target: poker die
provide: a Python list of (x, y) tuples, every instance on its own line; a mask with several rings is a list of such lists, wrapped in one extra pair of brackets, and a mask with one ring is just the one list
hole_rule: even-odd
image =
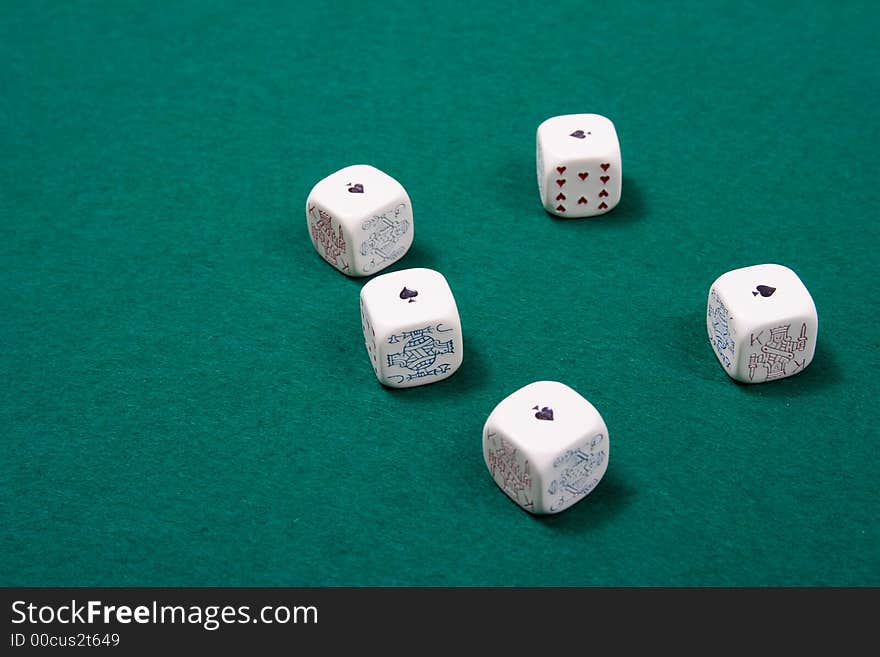
[(344, 168), (319, 181), (310, 192), (306, 206), (307, 225), (312, 242), (320, 255), (329, 263), (343, 273), (354, 277), (371, 275), (397, 261), (406, 253), (413, 241), (413, 214), (410, 200), (403, 186), (393, 178), (375, 167), (361, 164)]
[(606, 472), (609, 455), (609, 441), (607, 428), (600, 414), (591, 403), (567, 385), (552, 381), (538, 381), (523, 387), (502, 400), (490, 414), (483, 428), (483, 451), (485, 462), (496, 484), (519, 505), (531, 513), (540, 514), (558, 513), (583, 499), (595, 488)]
[(553, 117), (541, 123), (537, 130), (537, 174), (540, 197), (546, 210), (561, 217), (587, 217), (603, 214), (614, 208), (620, 200), (622, 185), (621, 153), (615, 127), (608, 118), (595, 114), (574, 114)]
[(374, 371), (380, 382), (390, 387), (405, 388), (433, 383), (449, 377), (460, 367), (463, 357), (463, 348), (461, 324), (454, 296), (444, 276), (430, 269), (416, 268), (380, 275), (363, 286), (360, 297), (361, 318), (366, 347)]
[(818, 324), (816, 307), (810, 293), (795, 272), (784, 266), (776, 264), (762, 264), (729, 271), (712, 283), (709, 293), (707, 315), (708, 336), (714, 352), (727, 374), (734, 379), (746, 383), (760, 383), (788, 377), (803, 371), (813, 359), (816, 343)]

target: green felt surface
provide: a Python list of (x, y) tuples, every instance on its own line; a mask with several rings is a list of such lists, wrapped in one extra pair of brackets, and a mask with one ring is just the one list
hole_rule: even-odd
[[(877, 441), (877, 292), (880, 9), (876, 2), (769, 2), (339, 3), (4, 3), (0, 27), (0, 429), (0, 585), (880, 585)], [(359, 328), (359, 281), (342, 276), (322, 261), (308, 239), (303, 208), (311, 185), (338, 168), (362, 161), (384, 169), (407, 187), (415, 212), (415, 245), (393, 269), (423, 266), (443, 271), (456, 295), (465, 333), (465, 363), (453, 377), (435, 385), (398, 391), (381, 388), (371, 370)], [(508, 393), (538, 378), (564, 381), (592, 400), (609, 425), (612, 459), (605, 479), (587, 499), (556, 517), (534, 518), (517, 507), (494, 485), (481, 458), (481, 428), (490, 411)], [(704, 319), (708, 286), (726, 269), (775, 261), (797, 270), (816, 300), (821, 330), (814, 362), (797, 377), (748, 388), (728, 379), (708, 346)], [(624, 171), (623, 200), (614, 212), (593, 220), (557, 220), (541, 210), (535, 178), (534, 129), (550, 115), (593, 111), (613, 118), (620, 136)]]

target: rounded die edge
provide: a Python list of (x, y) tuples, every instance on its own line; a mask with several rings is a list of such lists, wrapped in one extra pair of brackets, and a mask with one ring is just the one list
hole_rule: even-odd
[(728, 279), (735, 278), (745, 272), (762, 268), (770, 267), (780, 271), (782, 275), (790, 277), (800, 285), (812, 301), (812, 296), (803, 280), (797, 272), (789, 266), (774, 262), (768, 262), (734, 268), (724, 272), (716, 278), (710, 286), (710, 293), (713, 288), (723, 287), (725, 283)]
[(390, 179), (399, 185), (401, 184), (392, 176), (383, 170), (373, 165), (366, 163), (357, 163), (344, 166), (332, 172), (318, 180), (312, 187), (310, 195), (327, 180), (345, 173), (356, 174), (360, 171), (365, 171), (373, 175), (379, 174), (379, 175)]
[(555, 115), (545, 119), (538, 125), (537, 130), (539, 132), (547, 125), (558, 121), (577, 118), (582, 118), (586, 120), (593, 120), (598, 119), (607, 123), (616, 132), (616, 127), (612, 119), (605, 115), (592, 112), (583, 112), (579, 113), (572, 113)]
[(365, 266), (372, 261), (367, 261), (369, 254), (363, 254), (353, 249), (353, 253), (352, 257), (355, 264), (352, 268), (357, 272), (354, 276), (361, 277), (373, 277), (379, 275), (382, 271), (391, 266), (396, 264), (405, 258), (412, 246), (415, 240), (414, 227), (414, 220), (411, 212), (409, 226), (402, 241), (395, 244), (395, 246), (402, 246), (402, 251), (395, 257), (390, 258), (369, 269)]
[(554, 164), (562, 163), (563, 159), (559, 151), (551, 148), (552, 140), (546, 138), (544, 134), (549, 130), (554, 122), (562, 122), (580, 117), (585, 121), (598, 120), (606, 125), (609, 131), (610, 141), (610, 150), (592, 150), (597, 158), (606, 159), (610, 158), (619, 162), (619, 174), (622, 180), (623, 172), (623, 163), (620, 139), (615, 123), (609, 117), (595, 113), (576, 113), (552, 116), (541, 122), (536, 129), (536, 145), (543, 153), (545, 170), (551, 170), (550, 163)]
[(453, 304), (456, 316), (458, 317), (457, 303), (455, 301), (455, 297), (447, 278), (440, 272), (436, 270), (424, 267), (412, 267), (414, 268), (401, 269), (376, 275), (364, 284), (360, 291), (361, 304), (365, 302), (366, 295), (370, 294), (373, 290), (391, 282), (395, 278), (405, 279), (397, 284), (405, 284), (413, 275), (417, 275), (421, 272), (426, 272), (432, 277), (438, 280), (449, 294)]
[[(325, 176), (313, 185), (307, 196), (307, 212), (309, 203), (318, 203), (327, 213), (332, 213), (337, 220), (353, 229), (355, 228), (354, 223), (363, 219), (366, 213), (360, 213), (345, 211), (339, 207), (333, 207), (331, 203), (316, 201), (315, 197), (322, 195), (322, 187), (330, 185), (332, 180), (336, 177), (355, 180), (364, 177), (358, 175), (357, 169), (367, 169), (371, 177), (385, 178), (395, 190), (395, 194), (390, 194), (388, 198), (398, 195), (408, 204), (414, 225), (414, 213), (411, 199), (406, 189), (401, 182), (386, 172), (370, 164), (353, 164), (341, 168)], [(374, 205), (374, 209), (382, 208), (386, 203), (379, 202)], [(330, 198), (334, 195), (331, 191)]]

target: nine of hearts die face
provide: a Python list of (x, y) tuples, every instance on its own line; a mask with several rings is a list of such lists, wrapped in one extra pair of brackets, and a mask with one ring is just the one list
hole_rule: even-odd
[(620, 202), (622, 187), (622, 166), (620, 146), (614, 125), (608, 118), (595, 114), (573, 114), (549, 118), (537, 128), (536, 145), (536, 158), (539, 194), (546, 210), (560, 217), (580, 218), (603, 214), (613, 209)]
[[(607, 426), (597, 409), (574, 389), (557, 381), (538, 381), (521, 388), (502, 400), (490, 414), (483, 429), (483, 455), (489, 474), (501, 490), (521, 508), (535, 514), (558, 513), (585, 498), (600, 482), (608, 467), (610, 446)], [(706, 321), (709, 343), (722, 368), (734, 380), (749, 384), (769, 382), (801, 373), (813, 359), (818, 328), (816, 307), (805, 285), (793, 270), (778, 264), (762, 264), (729, 271), (710, 285)], [(442, 381), (452, 376), (463, 364), (462, 326), (452, 289), (442, 273), (419, 267), (378, 275), (363, 286), (360, 295), (360, 314), (367, 356), (378, 381), (389, 388), (409, 388)], [(307, 230), (317, 252), (330, 266), (351, 277), (371, 276), (404, 257), (414, 240), (413, 206), (404, 187), (391, 176), (368, 164), (347, 166), (317, 182), (306, 201)], [(560, 217), (583, 218), (606, 214), (619, 204), (622, 192), (622, 162), (617, 132), (611, 120), (596, 114), (569, 114), (546, 119), (536, 132), (536, 164), (539, 196), (545, 211)]]

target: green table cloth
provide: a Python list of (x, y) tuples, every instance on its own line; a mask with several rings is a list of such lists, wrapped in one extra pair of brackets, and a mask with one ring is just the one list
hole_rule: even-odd
[[(649, 586), (878, 585), (877, 328), (879, 8), (876, 2), (446, 2), (311, 3), (135, 2), (6, 3), (0, 19), (0, 338), (3, 393), (0, 397), (0, 583), (9, 586), (645, 585)], [(383, 389), (372, 372), (361, 335), (357, 294), (366, 279), (348, 279), (324, 263), (307, 237), (304, 199), (318, 179), (355, 162), (372, 164), (400, 180), (413, 200), (415, 244), (390, 270), (424, 266), (444, 273), (456, 297), (464, 330), (464, 364), (448, 381), (406, 390)], [(517, 388), (543, 378), (567, 383), (590, 400), (608, 423), (611, 445), (608, 474), (590, 496), (561, 515), (534, 518), (513, 504), (491, 480), (481, 454), (481, 426), (496, 403)], [(730, 381), (712, 353), (704, 327), (708, 286), (726, 270), (766, 262), (783, 263), (799, 273), (819, 308), (819, 338), (815, 361), (796, 377), (751, 387)], [(614, 120), (623, 150), (623, 198), (615, 211), (595, 219), (561, 220), (542, 210), (535, 177), (535, 129), (550, 115), (596, 112)]]

